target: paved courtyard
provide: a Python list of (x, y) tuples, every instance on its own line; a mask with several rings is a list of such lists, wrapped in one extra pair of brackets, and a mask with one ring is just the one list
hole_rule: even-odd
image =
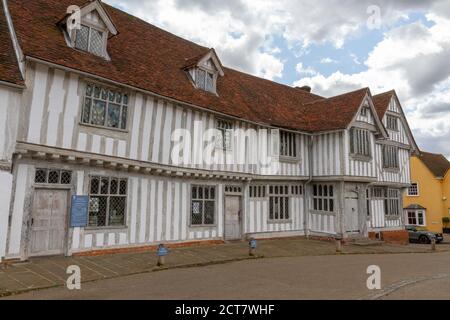
[[(254, 259), (249, 257), (247, 242), (236, 242), (224, 244), (172, 249), (166, 260), (165, 268), (156, 267), (157, 258), (155, 252), (119, 254), (87, 257), (57, 257), (33, 259), (27, 262), (4, 266), (0, 270), (0, 296), (7, 296), (40, 289), (65, 286), (67, 278), (66, 269), (73, 264), (81, 268), (82, 279), (84, 283), (108, 279), (120, 278), (125, 276), (162, 271), (169, 269), (190, 268)], [(271, 258), (330, 256), (336, 255), (334, 243), (323, 241), (299, 239), (259, 240), (257, 253), (259, 260)], [(430, 257), (441, 252), (450, 252), (450, 244), (442, 244), (438, 246), (438, 253), (432, 253), (429, 245), (412, 245), (406, 246), (385, 244), (378, 246), (362, 246), (351, 244), (344, 246), (342, 256), (362, 255), (373, 254), (428, 253)]]

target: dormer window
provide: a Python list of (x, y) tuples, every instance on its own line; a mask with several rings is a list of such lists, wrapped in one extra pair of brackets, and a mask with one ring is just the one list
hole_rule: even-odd
[(76, 11), (77, 10), (68, 8), (70, 16), (67, 16), (65, 20), (61, 22), (62, 26), (65, 27), (65, 34), (68, 45), (73, 48), (90, 53), (94, 55), (102, 57), (109, 60), (109, 56), (107, 52), (107, 41), (110, 36), (117, 35), (117, 31), (109, 16), (99, 0), (95, 0)]
[(82, 25), (81, 28), (76, 31), (75, 48), (100, 56), (104, 56), (104, 45), (105, 41), (103, 32), (87, 26)]
[(189, 78), (192, 82), (194, 86), (198, 89), (212, 93), (217, 94), (217, 83), (219, 76), (224, 76), (224, 72), (221, 64), (214, 49), (210, 49), (206, 54), (192, 58), (187, 60), (185, 65), (183, 68), (187, 73)]

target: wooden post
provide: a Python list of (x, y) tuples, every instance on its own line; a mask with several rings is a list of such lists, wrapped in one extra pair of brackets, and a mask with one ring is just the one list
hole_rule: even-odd
[(339, 236), (335, 238), (336, 249), (336, 253), (340, 254), (341, 252), (342, 254), (342, 237), (339, 237)]

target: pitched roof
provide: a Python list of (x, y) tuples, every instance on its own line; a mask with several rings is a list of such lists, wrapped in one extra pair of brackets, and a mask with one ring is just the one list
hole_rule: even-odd
[(373, 96), (373, 100), (379, 119), (383, 119), (389, 107), (392, 97), (396, 95), (394, 90), (386, 92), (376, 95)]
[(0, 76), (0, 80), (3, 81), (18, 85), (24, 85), (24, 83), (18, 64), (12, 41), (7, 22), (4, 12), (3, 2), (0, 2)]
[[(309, 131), (324, 131), (331, 127), (338, 128), (344, 128), (348, 126), (361, 106), (363, 100), (368, 93), (370, 96), (370, 91), (367, 87), (362, 89), (326, 99), (320, 99), (303, 105), (303, 111), (309, 122)], [(323, 123), (327, 123), (326, 127)]]
[[(263, 79), (228, 68), (224, 68), (225, 76), (218, 79), (217, 88), (218, 96), (195, 88), (188, 80), (184, 67), (189, 63), (207, 54), (211, 49), (203, 47), (169, 33), (111, 6), (103, 5), (120, 33), (108, 39), (108, 51), (111, 61), (89, 54), (68, 47), (58, 23), (62, 20), (69, 5), (83, 6), (88, 0), (10, 0), (8, 3), (18, 39), (25, 56), (49, 62), (163, 96), (184, 103), (193, 105), (231, 116), (263, 124), (284, 128), (311, 132), (344, 129), (348, 127), (363, 99), (367, 89), (362, 89), (355, 92), (328, 99), (308, 92)], [(0, 69), (0, 79), (6, 75)]]
[(441, 154), (436, 154), (424, 152), (422, 152), (417, 156), (433, 174), (435, 177), (439, 178), (443, 178), (446, 174), (447, 172), (450, 168), (450, 163), (447, 159), (446, 157)]

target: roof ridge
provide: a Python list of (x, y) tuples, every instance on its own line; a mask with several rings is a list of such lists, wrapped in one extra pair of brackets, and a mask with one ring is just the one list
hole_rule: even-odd
[(316, 103), (321, 102), (325, 100), (331, 100), (333, 99), (342, 97), (348, 95), (357, 93), (361, 91), (370, 91), (370, 88), (366, 87), (360, 89), (345, 93), (330, 97), (321, 99), (319, 99), (306, 103), (302, 104), (305, 106), (311, 105)]

